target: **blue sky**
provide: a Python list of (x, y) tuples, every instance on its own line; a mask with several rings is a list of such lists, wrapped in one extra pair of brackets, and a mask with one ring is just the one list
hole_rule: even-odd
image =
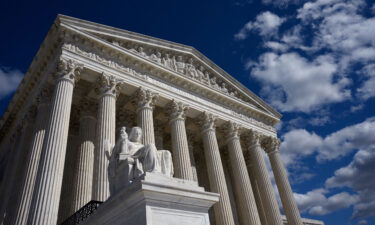
[(327, 225), (346, 224), (375, 224), (375, 16), (375, 5), (372, 1), (358, 0), (320, 0), (314, 1), (288, 0), (178, 1), (106, 1), (6, 1), (2, 3), (0, 46), (0, 115), (4, 111), (16, 87), (27, 69), (55, 18), (59, 13), (152, 36), (193, 46), (265, 100), (283, 114), (282, 122), (278, 127), (279, 136), (282, 140), (281, 151), (299, 207), (304, 217), (323, 220)]

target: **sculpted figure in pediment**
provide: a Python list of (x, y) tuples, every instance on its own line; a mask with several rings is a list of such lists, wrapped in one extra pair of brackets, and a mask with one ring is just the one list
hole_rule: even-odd
[(138, 54), (138, 50), (137, 52), (138, 46), (136, 45), (131, 47), (130, 47), (129, 51), (132, 52), (136, 54)]
[(109, 155), (108, 174), (111, 194), (117, 193), (117, 191), (127, 186), (136, 180), (141, 178), (146, 172), (155, 173), (159, 173), (169, 177), (173, 177), (173, 166), (171, 153), (167, 150), (157, 150), (155, 144), (150, 144), (144, 145), (141, 143), (142, 133), (142, 129), (139, 127), (133, 127), (128, 138), (126, 131), (126, 127), (120, 127), (120, 134), (118, 140), (113, 148), (110, 157)]
[(224, 82), (223, 81), (221, 88), (221, 89), (223, 92), (228, 94), (227, 84)]
[(195, 79), (199, 78), (198, 77), (197, 71), (194, 65), (193, 64), (193, 59), (191, 58), (189, 58), (189, 60), (187, 64), (186, 65), (186, 74), (190, 77)]
[(161, 53), (158, 51), (154, 52), (156, 53), (151, 54), (150, 59), (155, 62), (159, 64), (161, 64), (162, 59), (161, 58)]
[(209, 86), (210, 84), (210, 77), (209, 72), (205, 71), (203, 79), (204, 83), (208, 84)]
[(211, 87), (213, 87), (215, 89), (220, 89), (218, 83), (217, 85), (216, 77), (212, 77), (210, 80)]
[(146, 58), (147, 58), (147, 54), (144, 52), (144, 48), (143, 47), (139, 47), (138, 50), (138, 54), (143, 57)]
[[(184, 74), (185, 72), (185, 63), (183, 61), (182, 56), (178, 56), (177, 58), (178, 59), (173, 61), (175, 61), (176, 69), (177, 72), (182, 73)], [(174, 60), (175, 58), (175, 57), (173, 58)]]
[(165, 55), (162, 60), (162, 63), (164, 66), (173, 70), (175, 70), (175, 66), (172, 59), (171, 59), (169, 54), (168, 53), (166, 54)]
[(198, 69), (196, 70), (198, 79), (202, 82), (204, 78), (204, 74), (203, 70), (204, 72), (204, 67), (200, 65)]

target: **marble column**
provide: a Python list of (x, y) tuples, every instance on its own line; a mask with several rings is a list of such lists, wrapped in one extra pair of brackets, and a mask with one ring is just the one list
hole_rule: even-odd
[(141, 87), (137, 91), (135, 95), (136, 99), (137, 109), (137, 114), (138, 126), (142, 128), (143, 134), (142, 138), (142, 142), (144, 145), (149, 144), (155, 144), (154, 128), (153, 117), (153, 111), (155, 104), (156, 101), (159, 95), (155, 93), (145, 89)]
[(94, 155), (94, 172), (93, 195), (93, 200), (101, 201), (103, 202), (107, 200), (110, 195), (108, 176), (107, 172), (108, 162), (106, 152), (109, 153), (115, 144), (116, 114), (116, 99), (119, 92), (120, 82), (114, 77), (101, 74), (98, 80), (98, 86), (97, 90), (99, 95), (99, 100), (96, 133), (96, 143)]
[(254, 173), (258, 182), (258, 185), (260, 194), (266, 215), (267, 225), (283, 225), (282, 220), (278, 205), (274, 191), (268, 171), (262, 154), (263, 150), (260, 145), (260, 135), (256, 132), (251, 131), (249, 137), (249, 156), (252, 158)]
[(8, 215), (10, 211), (8, 207), (8, 204), (12, 190), (12, 185), (15, 179), (15, 173), (17, 166), (20, 161), (21, 153), (20, 148), (20, 143), (22, 136), (23, 125), (24, 124), (20, 123), (15, 126), (13, 133), (10, 138), (9, 148), (7, 160), (8, 160), (5, 173), (6, 174), (5, 179), (2, 183), (0, 194), (1, 203), (0, 212), (0, 224), (7, 224), (5, 223), (10, 220)]
[(240, 219), (242, 224), (256, 225), (260, 225), (260, 219), (258, 213), (256, 204), (251, 185), (244, 158), (243, 152), (241, 146), (238, 131), (239, 133), (239, 125), (232, 122), (228, 122), (225, 127), (224, 131), (226, 135), (226, 143), (227, 141), (229, 159), (233, 174), (234, 183), (235, 189), (235, 194), (237, 205), (238, 210), (240, 213)]
[(40, 157), (43, 145), (44, 138), (47, 125), (47, 119), (49, 114), (50, 106), (51, 90), (47, 87), (45, 87), (37, 98), (37, 116), (35, 121), (35, 125), (31, 142), (29, 156), (26, 162), (26, 168), (25, 173), (20, 191), (20, 199), (17, 205), (15, 212), (15, 219), (14, 224), (21, 225), (26, 225), (28, 217), (34, 189), (35, 185), (35, 182), (39, 165)]
[(216, 223), (218, 225), (235, 225), (234, 220), (231, 208), (229, 196), (228, 191), (226, 184), (224, 171), (217, 141), (215, 127), (215, 122), (216, 118), (211, 114), (206, 112), (202, 114), (200, 119), (201, 127), (201, 132), (203, 140), (205, 157), (206, 158), (207, 168), (210, 184), (210, 191), (220, 194), (219, 202), (214, 205), (214, 211)]
[(162, 121), (158, 120), (155, 120), (154, 122), (155, 140), (155, 144), (157, 149), (159, 150), (164, 149), (164, 131), (165, 125)]
[(62, 223), (74, 213), (73, 208), (74, 204), (73, 200), (73, 190), (75, 178), (77, 157), (78, 144), (79, 138), (78, 130), (79, 128), (78, 119), (74, 118), (78, 115), (77, 110), (74, 110), (74, 112), (72, 111), (70, 122), (68, 138), (66, 154), (64, 169), (62, 189), (61, 191), (59, 208), (58, 219), (58, 224)]
[(36, 108), (33, 106), (28, 109), (28, 111), (22, 120), (23, 127), (19, 145), (18, 144), (17, 150), (18, 154), (17, 159), (14, 163), (14, 169), (12, 174), (8, 174), (8, 176), (12, 176), (12, 181), (7, 184), (9, 189), (8, 196), (7, 212), (6, 219), (6, 224), (13, 224), (16, 217), (16, 209), (18, 204), (22, 182), (24, 175), (26, 167), (25, 168), (25, 163), (28, 159), (27, 160), (29, 150), (29, 146), (31, 142), (34, 124), (31, 122), (35, 120), (36, 112)]
[(194, 133), (191, 131), (187, 130), (187, 136), (189, 152), (190, 159), (193, 176), (193, 180), (197, 182), (198, 182), (197, 168), (195, 159), (194, 154), (195, 137), (195, 133)]
[(186, 132), (185, 123), (185, 113), (188, 107), (181, 102), (173, 100), (168, 104), (167, 108), (169, 115), (169, 123), (171, 128), (171, 132), (173, 157), (175, 176), (182, 179), (189, 180), (193, 180), (193, 177), (189, 152)]
[(60, 60), (59, 65), (59, 70), (56, 75), (56, 82), (54, 92), (52, 99), (50, 115), (48, 121), (48, 125), (45, 136), (45, 140), (43, 145), (33, 197), (28, 223), (29, 224), (47, 225), (57, 223), (58, 215), (59, 203), (66, 151), (70, 114), (73, 92), (74, 84), (80, 71), (83, 67), (69, 60)]
[(267, 137), (262, 142), (262, 144), (269, 157), (277, 186), (286, 216), (287, 218), (288, 224), (293, 225), (303, 225), (300, 215), (290, 184), (288, 178), (286, 171), (280, 156), (279, 149), (280, 142), (277, 138)]
[(264, 209), (262, 201), (259, 190), (258, 183), (254, 171), (254, 167), (250, 156), (249, 155), (249, 151), (245, 151), (244, 158), (245, 156), (245, 160), (247, 167), (251, 183), (253, 192), (255, 199), (256, 204), (261, 223), (263, 225), (267, 225), (266, 215)]
[(76, 172), (74, 185), (73, 192), (74, 200), (73, 211), (76, 212), (83, 206), (92, 200), (92, 187), (94, 171), (94, 146), (96, 130), (96, 118), (95, 114), (96, 110), (95, 104), (85, 99), (81, 103), (80, 128), (79, 135), (80, 141), (78, 149)]

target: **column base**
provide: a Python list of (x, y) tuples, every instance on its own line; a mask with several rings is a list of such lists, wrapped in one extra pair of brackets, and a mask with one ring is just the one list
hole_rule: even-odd
[(176, 224), (183, 225), (210, 225), (208, 211), (211, 206), (219, 201), (219, 194), (207, 192), (203, 188), (198, 186), (197, 182), (167, 177), (161, 174), (153, 173), (146, 173), (142, 179), (134, 182), (130, 185), (109, 198), (106, 202), (101, 205), (96, 212), (87, 219), (83, 224), (86, 225), (103, 225), (107, 224), (116, 225), (174, 225)]

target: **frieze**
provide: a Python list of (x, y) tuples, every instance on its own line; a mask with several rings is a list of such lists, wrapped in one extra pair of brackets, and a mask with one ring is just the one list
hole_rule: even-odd
[(219, 77), (214, 75), (216, 74), (211, 72), (201, 64), (194, 60), (192, 56), (188, 56), (176, 55), (170, 52), (166, 52), (163, 50), (156, 49), (155, 47), (151, 48), (143, 46), (130, 42), (121, 42), (108, 39), (106, 40), (119, 47), (121, 47), (139, 56), (154, 62), (164, 67), (174, 71), (184, 76), (199, 82), (212, 88), (236, 99), (247, 103), (254, 106), (247, 98), (239, 93), (234, 86), (228, 84)]
[[(190, 98), (197, 101), (203, 100), (199, 97), (188, 93), (178, 88), (175, 88), (165, 83), (155, 79), (152, 79), (149, 75), (144, 72), (139, 72), (139, 69), (132, 65), (124, 65), (128, 63), (121, 63), (117, 62), (119, 57), (112, 57), (112, 59), (107, 58), (99, 55), (101, 53), (96, 53), (97, 50), (89, 50), (91, 51), (86, 50), (82, 47), (75, 44), (65, 43), (62, 48), (93, 60), (109, 67), (117, 69), (126, 73), (145, 80), (149, 82), (168, 89), (173, 90), (174, 93), (189, 97)], [(262, 122), (238, 112), (233, 111), (233, 108), (229, 109), (221, 105), (221, 110), (235, 117), (243, 120), (270, 131), (275, 133), (275, 128), (269, 125), (265, 124), (266, 121)], [(217, 108), (219, 103), (214, 104), (216, 105), (210, 104), (210, 105)], [(184, 87), (187, 88), (187, 86)]]

